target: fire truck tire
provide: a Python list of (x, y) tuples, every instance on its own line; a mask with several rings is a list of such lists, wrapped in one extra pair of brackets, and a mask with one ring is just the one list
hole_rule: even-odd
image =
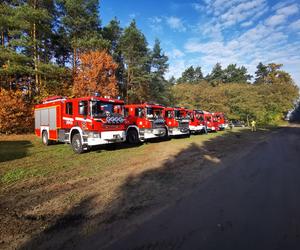
[(129, 144), (136, 144), (140, 143), (139, 136), (138, 137), (138, 132), (134, 129), (129, 129), (128, 133), (127, 131), (126, 139)]
[(45, 129), (42, 133), (42, 143), (47, 146), (50, 145), (50, 141), (48, 135), (48, 133)]
[(77, 134), (74, 134), (72, 138), (71, 143), (72, 148), (75, 153), (80, 154), (84, 152), (84, 149), (82, 144), (81, 137), (79, 133), (75, 133)]

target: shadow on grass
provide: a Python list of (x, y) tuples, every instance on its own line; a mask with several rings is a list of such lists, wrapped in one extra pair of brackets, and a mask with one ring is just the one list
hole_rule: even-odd
[(18, 159), (22, 159), (20, 158), (26, 157), (29, 148), (33, 146), (31, 142), (26, 140), (21, 140), (23, 141), (0, 141), (0, 162), (4, 162), (13, 160)]
[(179, 199), (183, 196), (185, 192), (190, 191), (207, 179), (213, 177), (218, 171), (218, 167), (228, 150), (216, 150), (225, 147), (231, 147), (231, 150), (238, 150), (241, 146), (240, 140), (244, 137), (252, 137), (259, 134), (266, 133), (266, 131), (260, 131), (255, 134), (246, 129), (238, 132), (233, 131), (205, 141), (201, 147), (194, 142), (187, 148), (178, 153), (177, 155), (165, 161), (163, 165), (156, 168), (149, 169), (135, 175), (133, 174), (128, 176), (121, 186), (117, 188), (116, 195), (117, 199), (105, 206), (105, 210), (95, 214), (92, 213), (97, 204), (97, 197), (93, 196), (88, 197), (72, 208), (59, 218), (52, 218), (47, 228), (40, 233), (32, 237), (32, 239), (22, 246), (21, 249), (87, 249), (102, 249), (108, 244), (121, 234), (128, 230), (129, 219), (133, 219), (146, 213), (147, 209), (165, 205), (172, 201)]
[(172, 139), (173, 138), (166, 138), (168, 139), (162, 138), (153, 138), (151, 139), (147, 139), (146, 141), (135, 144), (130, 144), (126, 142), (122, 143), (118, 143), (106, 144), (94, 146), (91, 149), (91, 151), (97, 151), (95, 152), (100, 153), (103, 151), (112, 151), (126, 149), (132, 148), (136, 148), (142, 146), (143, 144), (154, 143), (159, 143), (164, 141), (168, 141)]

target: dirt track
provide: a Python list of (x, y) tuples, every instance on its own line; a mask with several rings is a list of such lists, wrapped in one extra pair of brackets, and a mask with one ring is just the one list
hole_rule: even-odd
[[(224, 171), (220, 172), (201, 185), (191, 194), (139, 226), (137, 230), (129, 235), (115, 242), (109, 249), (226, 249), (300, 249), (300, 127), (291, 127), (282, 129), (267, 140), (259, 144), (246, 155), (238, 160), (226, 164), (232, 165)], [(97, 240), (93, 240), (94, 245), (89, 246), (97, 248)]]

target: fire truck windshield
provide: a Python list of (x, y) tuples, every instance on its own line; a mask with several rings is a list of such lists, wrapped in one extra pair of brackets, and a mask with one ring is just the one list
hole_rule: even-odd
[(175, 110), (175, 117), (176, 119), (180, 119), (184, 118), (183, 112), (182, 112), (179, 110)]
[(167, 111), (166, 112), (166, 117), (170, 119), (174, 118), (174, 114), (173, 111), (169, 110)]
[(91, 101), (91, 104), (92, 116), (98, 118), (102, 118), (116, 114), (124, 115), (123, 112), (124, 112), (123, 107), (122, 105), (112, 103), (97, 101)]
[(151, 107), (147, 107), (146, 110), (146, 114), (147, 118), (151, 119), (155, 119), (163, 117), (162, 116), (162, 109), (154, 109)]

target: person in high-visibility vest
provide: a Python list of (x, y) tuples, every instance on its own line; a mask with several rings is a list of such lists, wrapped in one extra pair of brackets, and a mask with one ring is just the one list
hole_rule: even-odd
[(251, 124), (251, 128), (252, 132), (256, 131), (256, 121), (254, 120), (252, 120)]

